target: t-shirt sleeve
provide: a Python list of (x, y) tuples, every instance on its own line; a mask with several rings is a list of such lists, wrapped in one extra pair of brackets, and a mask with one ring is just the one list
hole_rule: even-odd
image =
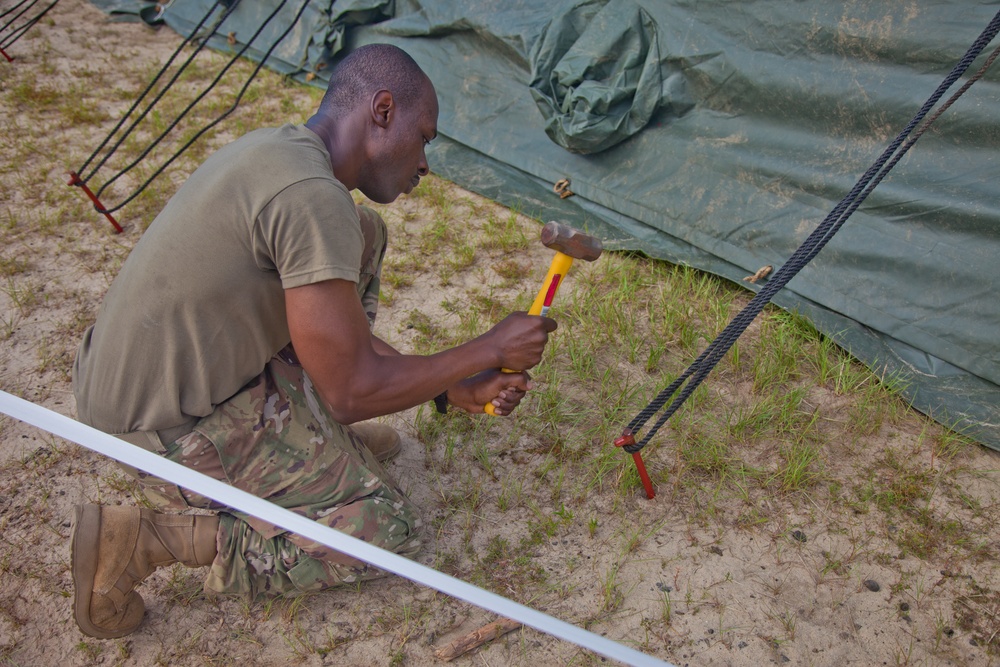
[(261, 270), (276, 270), (285, 289), (333, 279), (342, 279), (357, 283), (364, 244), (357, 209), (348, 191), (342, 185), (328, 179), (314, 178), (297, 182), (282, 190), (262, 209), (255, 222), (253, 238), (255, 258)]

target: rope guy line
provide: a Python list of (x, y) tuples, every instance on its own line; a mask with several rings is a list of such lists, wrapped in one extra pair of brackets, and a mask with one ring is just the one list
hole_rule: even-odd
[[(290, 23), (265, 52), (241, 88), (232, 105), (216, 118), (197, 132), (132, 193), (115, 206), (108, 208), (101, 203), (100, 197), (108, 187), (141, 162), (218, 83), (235, 62), (243, 56), (263, 30), (285, 6), (289, 0), (282, 0), (260, 25), (248, 41), (226, 64), (207, 87), (170, 123), (168, 127), (147, 146), (138, 157), (105, 182), (95, 195), (85, 184), (100, 169), (179, 76), (179, 72), (169, 81), (136, 121), (131, 124), (98, 165), (84, 179), (78, 176), (79, 172), (70, 172), (70, 185), (81, 186), (93, 202), (96, 210), (106, 216), (119, 233), (121, 228), (111, 214), (122, 208), (134, 199), (175, 160), (207, 131), (229, 116), (238, 106), (250, 85), (275, 49), (296, 26), (311, 0), (304, 0)], [(220, 25), (235, 7), (239, 0), (228, 3), (224, 0), (219, 0), (228, 9), (200, 43), (199, 51), (217, 31)], [(90, 157), (80, 171), (85, 169), (110, 139), (110, 135)], [(156, 76), (141, 97), (145, 96), (170, 64), (168, 63)], [(195, 35), (207, 18), (208, 14), (191, 34)], [(124, 123), (124, 117), (112, 133), (116, 132)], [(137, 106), (136, 102), (126, 115), (126, 119)], [(192, 55), (182, 67), (186, 67), (194, 56)]]
[[(927, 116), (944, 94), (967, 70), (1000, 30), (999, 11), (965, 54), (900, 133), (852, 188), (785, 263), (688, 368), (636, 415), (613, 443), (632, 455), (648, 498), (653, 499), (655, 493), (641, 457), (640, 451), (695, 390), (777, 292), (781, 289), (815, 257), (934, 121), (986, 72), (1000, 54), (1000, 46), (991, 54), (979, 71), (932, 115)], [(671, 403), (641, 440), (636, 441), (637, 432), (672, 399)]]
[[(29, 0), (21, 0), (16, 3), (6, 10), (0, 13), (0, 19), (1, 19), (17, 9), (27, 2)], [(7, 26), (5, 24), (4, 28)]]
[[(181, 52), (190, 42), (214, 12), (219, 3), (218, 2), (209, 8), (208, 12), (201, 18), (189, 36), (185, 38), (143, 90), (111, 131), (76, 172), (82, 174), (105, 146), (118, 131), (173, 63)], [(140, 122), (145, 118), (155, 105), (186, 69), (203, 48), (207, 40), (201, 42), (181, 65), (163, 88), (137, 117), (89, 174), (81, 178), (85, 181), (89, 181), (119, 147)], [(223, 12), (213, 28), (212, 33), (225, 19), (238, 3), (238, 0)]]
[[(12, 62), (14, 58), (5, 51), (52, 9), (60, 0), (54, 0), (40, 12), (22, 25), (13, 29), (12, 32), (5, 37), (0, 39), (0, 53), (5, 57), (8, 62)], [(31, 0), (27, 6), (10, 19), (2, 26), (0, 26), (0, 35), (6, 30), (18, 19), (26, 13), (38, 3), (38, 0)], [(0, 19), (20, 7), (28, 0), (22, 0), (0, 15)]]
[[(172, 64), (185, 46), (189, 43), (215, 11), (220, 2), (215, 2), (197, 24), (189, 36), (185, 38), (114, 127), (78, 170), (69, 172), (69, 185), (80, 187), (92, 202), (95, 210), (103, 214), (112, 225), (117, 233), (121, 233), (123, 229), (112, 214), (105, 209), (99, 198), (92, 192), (87, 183), (115, 152), (138, 124), (151, 110), (167, 90), (200, 52), (207, 40), (203, 40), (179, 68), (173, 77), (127, 129), (95, 168), (85, 177), (80, 176), (127, 120)], [(226, 6), (226, 10), (215, 23), (211, 31), (213, 34), (240, 0), (236, 1)]]

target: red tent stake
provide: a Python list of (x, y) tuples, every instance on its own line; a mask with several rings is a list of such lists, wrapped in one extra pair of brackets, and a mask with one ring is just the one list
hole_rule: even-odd
[[(648, 499), (653, 499), (656, 495), (650, 478), (645, 467), (640, 451), (636, 451), (631, 453)], [(636, 445), (634, 435), (629, 428), (623, 430), (622, 435), (614, 441), (615, 447), (622, 447), (628, 445)]]
[(13, 62), (13, 58), (6, 53), (1, 47), (0, 50), (0, 54), (1, 54), (5, 57), (8, 62)]
[(646, 492), (647, 498), (651, 500), (655, 497), (655, 492), (647, 472), (640, 452), (634, 452), (632, 455), (640, 477)]
[(108, 219), (115, 229), (117, 233), (121, 233), (123, 230), (112, 215), (108, 213), (100, 201), (82, 180), (77, 173), (71, 171), (69, 173), (70, 179), (67, 184), (81, 187), (94, 204), (96, 210), (104, 215)]

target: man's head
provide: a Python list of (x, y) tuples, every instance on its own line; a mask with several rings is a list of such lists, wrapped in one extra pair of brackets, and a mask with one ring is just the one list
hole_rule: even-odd
[(437, 134), (438, 105), (435, 91), (429, 79), (412, 58), (399, 48), (385, 44), (371, 44), (352, 51), (333, 68), (328, 88), (317, 113), (306, 125), (322, 137), (330, 152), (335, 175), (348, 187), (360, 189), (368, 198), (380, 203), (390, 203), (402, 193), (411, 191), (421, 177), (429, 172), (424, 148)]

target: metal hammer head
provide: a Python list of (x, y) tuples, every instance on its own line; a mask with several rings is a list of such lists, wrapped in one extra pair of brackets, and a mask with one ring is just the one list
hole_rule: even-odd
[(600, 256), (603, 250), (603, 244), (599, 239), (576, 230), (570, 227), (554, 221), (550, 221), (544, 225), (541, 234), (541, 241), (544, 246), (555, 250), (575, 259), (582, 259), (588, 261), (594, 261)]

